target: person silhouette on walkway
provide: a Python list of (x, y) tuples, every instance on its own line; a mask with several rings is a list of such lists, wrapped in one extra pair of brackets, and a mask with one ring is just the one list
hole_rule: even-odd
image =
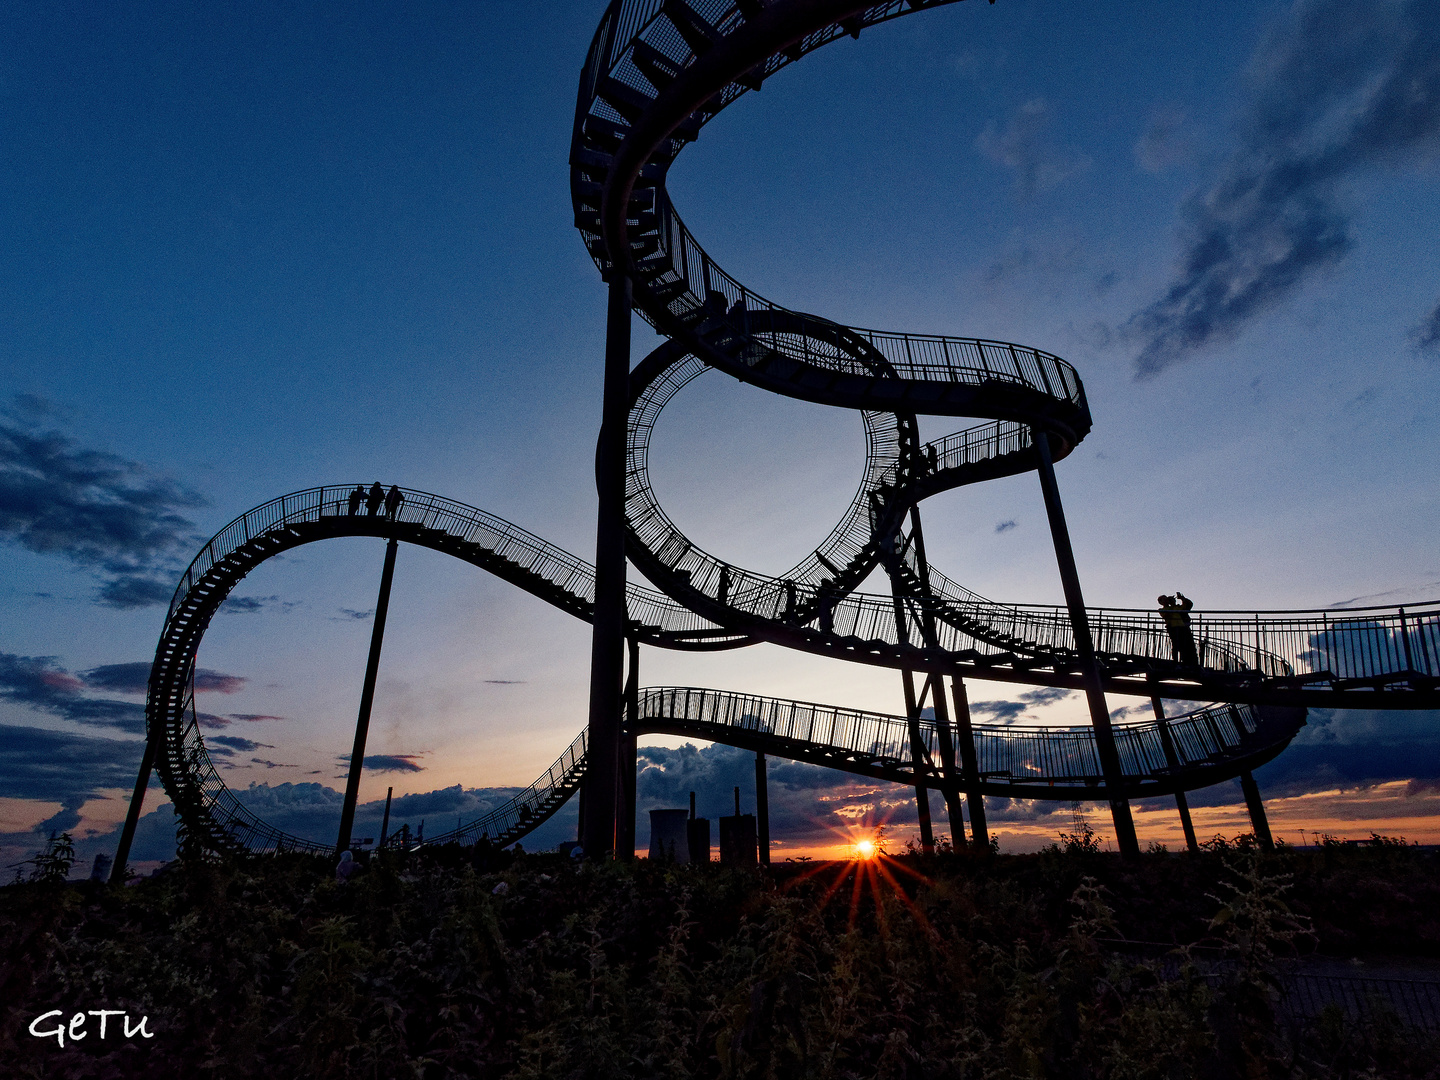
[(1199, 667), (1200, 663), (1189, 612), (1193, 607), (1193, 602), (1178, 591), (1173, 596), (1162, 595), (1157, 598), (1161, 615), (1171, 641), (1173, 658), (1189, 666)]
[(789, 624), (794, 624), (797, 620), (797, 601), (796, 582), (789, 580), (783, 582), (785, 594), (785, 607), (782, 617), (782, 621)]
[(933, 474), (939, 471), (937, 448), (932, 444), (927, 447), (927, 455), (929, 468), (929, 472)]
[(361, 504), (364, 500), (366, 495), (365, 489), (363, 485), (357, 485), (355, 489), (351, 492), (348, 498), (348, 513), (351, 517), (357, 515)]
[(370, 489), (366, 501), (367, 512), (371, 516), (376, 516), (385, 500), (385, 491), (377, 480)]
[(406, 498), (397, 485), (391, 487), (385, 498), (385, 508), (387, 517), (394, 519)]
[(720, 573), (718, 589), (718, 597), (719, 603), (723, 605), (727, 603), (731, 580), (730, 567), (727, 565), (722, 565)]
[(824, 634), (832, 634), (834, 626), (834, 609), (839, 599), (839, 593), (833, 581), (829, 577), (822, 579), (817, 592), (817, 606), (819, 627)]

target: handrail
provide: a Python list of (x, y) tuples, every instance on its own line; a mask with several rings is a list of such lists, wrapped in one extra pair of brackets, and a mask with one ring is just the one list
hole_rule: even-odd
[[(913, 728), (907, 717), (831, 705), (692, 687), (650, 687), (640, 691), (639, 727), (685, 720), (709, 728), (713, 736), (728, 728), (833, 752), (843, 752), (889, 763), (894, 770), (912, 777), (915, 760), (939, 760), (940, 727), (931, 719), (923, 719)], [(1225, 758), (1255, 751), (1254, 737), (1261, 729), (1261, 719), (1254, 706), (1218, 704), (1165, 720), (1178, 759), (1172, 762), (1165, 753), (1160, 720), (1113, 725), (1125, 779), (1133, 783), (1192, 767), (1213, 766)], [(1101, 776), (1093, 727), (1025, 727), (973, 724), (981, 775), (993, 783), (1093, 786)], [(1299, 726), (1287, 723), (1276, 736), (1287, 743)], [(921, 755), (912, 753), (912, 729), (921, 732)]]

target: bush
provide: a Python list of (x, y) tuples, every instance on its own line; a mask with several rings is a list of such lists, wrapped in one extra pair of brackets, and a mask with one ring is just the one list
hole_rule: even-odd
[[(1434, 861), (1409, 852), (1403, 865), (1366, 848), (1336, 855), (1347, 866), (1321, 881), (1321, 857), (1252, 852), (1122, 861), (1083, 844), (1076, 853), (977, 859), (966, 853), (782, 866), (750, 872), (709, 865), (588, 864), (548, 855), (522, 855), (500, 869), (478, 872), (471, 858), (378, 851), (348, 883), (336, 883), (330, 861), (295, 855), (231, 861), (193, 861), (124, 889), (26, 882), (0, 890), (8, 1018), (0, 1042), (8, 1075), (619, 1078), (780, 1077), (1091, 1077), (1118, 1080), (1202, 1076), (1340, 1077), (1383, 1066), (1385, 1077), (1424, 1077), (1427, 1060), (1403, 1031), (1381, 1047), (1338, 1038), (1335, 1017), (1298, 1030), (1275, 1020), (1275, 959), (1312, 940), (1297, 904), (1326, 905), (1325, 892), (1399, 872), (1423, 903), (1435, 882)], [(52, 1009), (120, 1009), (148, 1017), (153, 1041), (90, 1038), (61, 1048), (25, 1034), (30, 1019)]]

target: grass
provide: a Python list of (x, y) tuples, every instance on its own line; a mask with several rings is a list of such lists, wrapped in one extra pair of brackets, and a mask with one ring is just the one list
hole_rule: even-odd
[[(1355, 1031), (1337, 1014), (1298, 1028), (1277, 1018), (1275, 961), (1293, 952), (1440, 957), (1440, 865), (1433, 856), (1399, 846), (1258, 853), (1229, 846), (1193, 857), (1153, 853), (1131, 863), (1080, 846), (1028, 856), (911, 855), (853, 863), (789, 865), (758, 872), (651, 864), (588, 864), (540, 854), (479, 868), (461, 848), (408, 857), (384, 852), (346, 884), (336, 884), (329, 861), (293, 856), (225, 862), (188, 861), (124, 889), (41, 879), (0, 888), (1, 1058), (6, 1076), (677, 1078), (924, 1078), (1435, 1077), (1440, 1048), (1394, 1024), (1381, 1033)], [(146, 1016), (153, 1040), (91, 1037), (64, 1045), (26, 1032), (35, 1016), (105, 1008)]]

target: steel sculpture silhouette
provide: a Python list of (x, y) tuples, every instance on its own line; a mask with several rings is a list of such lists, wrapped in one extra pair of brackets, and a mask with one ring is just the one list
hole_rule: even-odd
[[(1092, 426), (1082, 381), (1066, 361), (1032, 347), (994, 341), (859, 329), (775, 305), (723, 271), (696, 241), (673, 208), (663, 182), (672, 160), (730, 103), (806, 53), (877, 23), (952, 0), (900, 0), (870, 5), (818, 0), (615, 0), (602, 19), (583, 70), (570, 159), (575, 222), (610, 291), (602, 421), (596, 461), (600, 506), (593, 566), (490, 514), (408, 488), (385, 515), (355, 513), (351, 484), (297, 491), (249, 512), (220, 530), (185, 572), (165, 622), (148, 689), (146, 754), (114, 869), (123, 870), (152, 761), (189, 836), (216, 850), (333, 849), (266, 826), (228, 791), (208, 758), (194, 706), (194, 661), (203, 632), (230, 590), (264, 559), (299, 545), (340, 536), (373, 536), (443, 551), (498, 575), (594, 626), (589, 725), (543, 776), (508, 804), (434, 840), (512, 842), (534, 828), (585, 785), (584, 840), (590, 853), (633, 851), (635, 738), (650, 731), (689, 735), (917, 787), (928, 840), (928, 788), (945, 795), (956, 843), (965, 842), (960, 797), (970, 806), (972, 843), (986, 844), (983, 797), (1109, 800), (1122, 852), (1138, 852), (1128, 800), (1173, 794), (1193, 845), (1184, 792), (1240, 776), (1258, 834), (1269, 836), (1251, 770), (1280, 753), (1304, 723), (1306, 707), (1433, 708), (1440, 706), (1440, 604), (1314, 612), (1189, 612), (1183, 651), (1161, 612), (1085, 607), (1053, 470)], [(867, 439), (864, 477), (844, 517), (807, 558), (777, 578), (739, 568), (698, 548), (665, 516), (648, 479), (649, 437), (661, 409), (690, 381), (711, 368), (779, 394), (859, 411)], [(918, 505), (936, 493), (1034, 469), (1040, 478), (1066, 603), (1062, 606), (999, 604), (973, 594), (927, 563)], [(903, 717), (694, 688), (639, 688), (638, 644), (685, 650), (732, 650), (761, 641), (901, 671), (907, 711)], [(1089, 729), (1019, 729), (971, 724), (966, 677), (1082, 690), (1090, 707)], [(1157, 719), (1143, 724), (1111, 724), (1107, 693), (1151, 698)], [(631, 309), (671, 339), (630, 370)], [(983, 424), (922, 444), (918, 414), (979, 418)], [(854, 591), (877, 566), (890, 577), (890, 596)], [(1209, 703), (1182, 717), (1164, 717), (1161, 698)], [(659, 590), (626, 583), (627, 556)]]

